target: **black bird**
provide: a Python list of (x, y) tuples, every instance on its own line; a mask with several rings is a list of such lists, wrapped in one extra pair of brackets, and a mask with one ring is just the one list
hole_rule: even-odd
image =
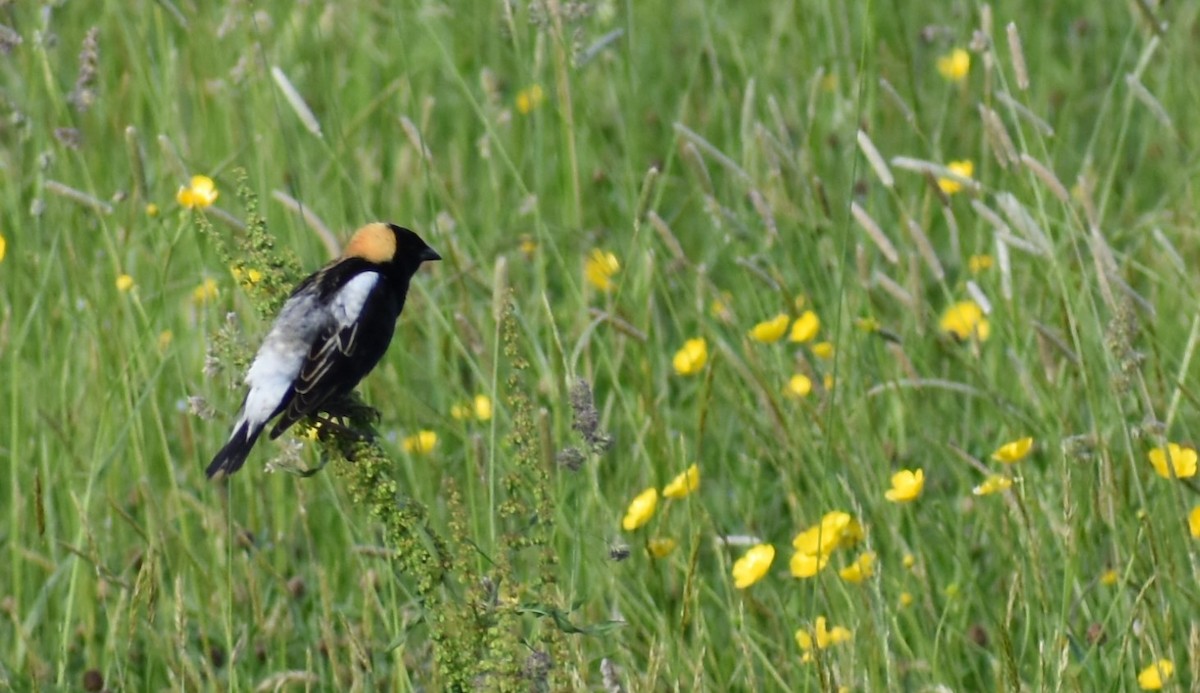
[(365, 225), (354, 234), (341, 257), (301, 281), (285, 303), (244, 378), (248, 389), (230, 438), (206, 469), (210, 478), (221, 472), (229, 476), (242, 467), (251, 449), (271, 419), (280, 416), (269, 433), (273, 440), (299, 420), (319, 413), (350, 393), (387, 351), (412, 278), (423, 262), (442, 259), (412, 230), (379, 222)]

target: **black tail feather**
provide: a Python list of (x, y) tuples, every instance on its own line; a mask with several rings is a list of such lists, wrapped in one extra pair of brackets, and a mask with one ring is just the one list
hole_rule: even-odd
[(207, 468), (206, 473), (208, 478), (212, 478), (219, 472), (224, 472), (225, 476), (230, 476), (243, 466), (250, 452), (263, 430), (263, 426), (258, 426), (251, 430), (248, 423), (243, 423), (234, 433), (228, 442), (217, 454)]

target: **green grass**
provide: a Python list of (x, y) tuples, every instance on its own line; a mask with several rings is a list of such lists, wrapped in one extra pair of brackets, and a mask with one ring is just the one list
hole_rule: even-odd
[[(1172, 659), (1177, 691), (1200, 682), (1200, 546), (1187, 529), (1198, 485), (1155, 475), (1149, 449), (1197, 438), (1193, 355), (1200, 329), (1197, 258), (1197, 7), (1187, 3), (997, 3), (989, 57), (977, 49), (961, 85), (940, 76), (937, 58), (971, 44), (985, 9), (975, 3), (579, 3), (568, 16), (522, 2), (475, 7), (416, 2), (336, 6), (323, 3), (139, 3), (5, 4), (0, 19), (24, 40), (0, 60), (0, 235), (0, 457), (0, 688), (77, 691), (100, 676), (111, 690), (225, 689), (784, 690), (1128, 690), (1155, 659)], [(227, 486), (203, 478), (239, 404), (241, 374), (287, 284), (329, 259), (313, 218), (343, 238), (361, 223), (382, 218), (415, 228), (446, 260), (419, 273), (388, 357), (359, 389), (380, 414), (381, 445), (346, 463), (333, 443), (264, 443)], [(816, 578), (790, 577), (791, 538), (832, 510), (849, 511), (865, 528), (864, 546), (839, 549)], [(817, 358), (810, 345), (753, 342), (747, 331), (780, 312), (798, 316), (797, 295), (819, 315), (834, 358)], [(990, 304), (988, 339), (960, 342), (939, 330), (939, 316), (974, 283)], [(694, 462), (702, 474), (697, 493), (664, 501), (644, 528), (621, 531), (627, 504), (646, 487), (662, 487)], [(973, 161), (978, 188), (943, 197), (933, 176), (895, 165), (895, 156), (930, 162)], [(745, 548), (722, 537), (773, 543), (776, 561), (756, 585), (736, 590), (730, 570)], [(822, 617), (854, 634), (804, 663), (794, 633)], [(221, 196), (204, 214), (180, 209), (174, 195), (193, 173), (213, 176)], [(571, 425), (587, 398), (570, 394), (580, 379), (590, 383), (606, 446), (590, 446)], [(94, 27), (99, 50), (90, 109), (76, 108), (81, 45)], [(584, 261), (595, 248), (615, 253), (621, 266), (608, 293), (584, 281)], [(893, 471), (919, 468), (927, 475), (922, 496), (907, 505), (884, 500)], [(671, 358), (693, 336), (707, 339), (709, 360), (698, 375), (675, 375)], [(1008, 469), (988, 459), (996, 447), (1024, 435), (1036, 438), (1033, 455)], [(491, 421), (455, 420), (450, 409), (482, 392), (495, 401)], [(896, 185), (886, 188), (855, 140), (861, 127), (891, 166)], [(837, 575), (862, 549), (877, 552), (876, 574), (857, 585)], [(856, 202), (897, 248), (892, 263), (850, 212)], [(278, 66), (320, 125), (315, 135), (271, 74)], [(1018, 28), (1031, 85), (1020, 89), (1005, 29)], [(1023, 163), (1007, 161), (979, 106), (993, 110)], [(1009, 493), (973, 496), (987, 470), (1017, 477)], [(404, 453), (400, 440), (422, 429), (439, 435), (431, 454)], [(247, 252), (255, 203), (275, 248)], [(234, 260), (273, 274), (247, 290), (228, 271)], [(814, 392), (798, 400), (780, 393), (794, 373), (812, 376)], [(1003, 263), (989, 210), (1007, 223), (1009, 263)], [(679, 548), (658, 560), (645, 551), (651, 538), (674, 538)], [(536, 84), (546, 99), (523, 114), (517, 94)], [(570, 446), (584, 452), (578, 472), (554, 462)], [(263, 467), (312, 467), (332, 463), (311, 479)], [(969, 256), (993, 256), (994, 267), (972, 275)], [(210, 278), (219, 291), (207, 301), (194, 294)], [(302, 202), (303, 215), (278, 201), (277, 192)], [(1062, 200), (1037, 161), (1069, 192)]]

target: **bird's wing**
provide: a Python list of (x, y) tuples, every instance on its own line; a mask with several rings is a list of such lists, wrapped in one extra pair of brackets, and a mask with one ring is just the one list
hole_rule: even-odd
[(381, 279), (379, 273), (368, 271), (357, 274), (331, 296), (329, 309), (332, 319), (317, 335), (293, 383), (292, 397), (271, 431), (270, 437), (275, 438), (297, 421), (320, 411), (323, 405), (336, 396), (348, 393), (374, 364), (378, 357), (363, 354), (359, 337), (364, 311)]

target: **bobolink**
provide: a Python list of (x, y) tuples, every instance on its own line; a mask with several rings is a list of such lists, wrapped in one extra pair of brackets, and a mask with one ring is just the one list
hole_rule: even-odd
[(303, 280), (287, 299), (244, 378), (248, 389), (230, 439), (207, 467), (208, 478), (222, 472), (229, 476), (239, 469), (270, 420), (280, 416), (269, 433), (272, 440), (302, 418), (317, 414), (350, 393), (386, 352), (405, 301), (411, 278), (423, 262), (441, 260), (440, 256), (412, 231), (392, 224), (373, 223), (360, 228), (352, 237), (342, 256)]

